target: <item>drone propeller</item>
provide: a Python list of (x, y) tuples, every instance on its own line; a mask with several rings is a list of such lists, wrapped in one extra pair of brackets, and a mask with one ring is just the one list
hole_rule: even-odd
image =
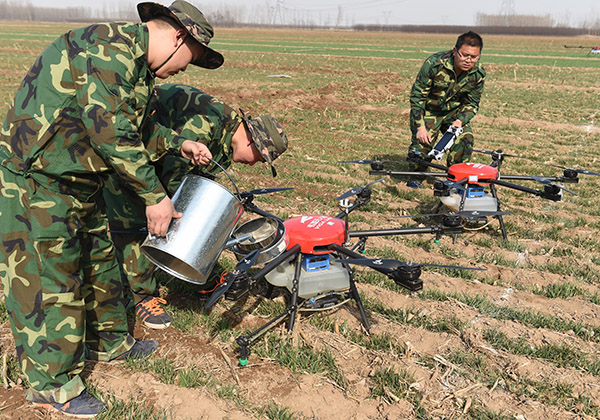
[[(472, 219), (482, 217), (490, 217), (502, 215), (510, 214), (510, 212), (498, 211), (491, 211), (473, 210), (468, 211), (462, 211), (455, 213), (448, 213), (457, 216), (468, 219)], [(430, 217), (439, 217), (447, 215), (447, 213), (434, 213), (430, 214), (407, 215), (399, 216), (392, 216), (392, 218), (407, 218)]]
[(292, 187), (288, 187), (286, 188), (269, 188), (255, 189), (253, 190), (240, 193), (241, 198), (242, 197), (246, 197), (252, 195), (268, 194), (271, 193), (283, 191), (291, 190), (295, 189)]
[(578, 174), (591, 175), (600, 176), (600, 173), (582, 169), (575, 169), (571, 168), (561, 165), (538, 162), (530, 158), (525, 157), (511, 154), (503, 153), (502, 150), (493, 151), (473, 149), (473, 152), (476, 152), (484, 154), (492, 155), (496, 154), (505, 156), (506, 157), (510, 157), (528, 160), (544, 166), (559, 168), (565, 170), (569, 170), (573, 171)]
[(591, 175), (600, 176), (600, 173), (595, 172), (587, 170), (569, 168), (565, 166), (554, 164), (544, 164), (548, 166), (559, 168), (565, 170), (571, 170), (579, 174)]
[(459, 269), (463, 270), (486, 271), (486, 269), (473, 267), (433, 264), (414, 264), (402, 262), (394, 259), (377, 259), (361, 258), (359, 259), (348, 259), (338, 260), (338, 262), (343, 263), (366, 266), (374, 269), (381, 268), (392, 270), (402, 267), (418, 267), (427, 266), (440, 268)]
[(382, 163), (382, 161), (375, 160), (366, 160), (362, 159), (364, 160), (352, 160), (338, 161), (338, 163), (348, 163), (363, 164), (367, 164), (369, 165), (378, 163)]
[(365, 189), (374, 184), (383, 181), (387, 177), (383, 177), (379, 179), (371, 182), (365, 185), (360, 187), (356, 187), (349, 190), (337, 198), (337, 202), (345, 199), (359, 194), (365, 190)]
[(501, 155), (505, 157), (510, 157), (531, 160), (531, 159), (517, 155), (509, 154), (502, 152), (502, 150), (490, 151), (487, 150), (473, 149), (473, 152), (475, 152), (490, 155)]
[(260, 249), (258, 249), (253, 251), (238, 262), (235, 268), (231, 273), (227, 273), (225, 276), (224, 282), (218, 286), (211, 295), (205, 306), (207, 308), (211, 306), (218, 301), (220, 297), (226, 293), (232, 285), (238, 276), (245, 274), (246, 271), (254, 265), (260, 253)]
[(557, 187), (573, 195), (578, 196), (578, 194), (565, 188), (558, 184), (553, 183), (553, 182), (546, 178), (536, 176), (532, 176), (531, 178), (536, 181), (545, 185), (552, 185)]

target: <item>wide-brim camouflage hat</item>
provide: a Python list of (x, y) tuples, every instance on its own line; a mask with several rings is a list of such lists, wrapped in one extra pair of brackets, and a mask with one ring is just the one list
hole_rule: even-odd
[(176, 0), (168, 7), (152, 2), (139, 3), (137, 7), (140, 18), (142, 22), (146, 22), (160, 16), (164, 16), (171, 17), (179, 24), (199, 43), (205, 48), (204, 54), (199, 58), (191, 63), (198, 66), (209, 69), (215, 69), (221, 66), (224, 61), (223, 55), (207, 46), (214, 35), (213, 28), (200, 11), (196, 7), (185, 1), (181, 0)]
[(247, 115), (240, 108), (240, 113), (249, 131), (253, 141), (257, 149), (265, 161), (270, 165), (273, 177), (277, 176), (277, 171), (273, 165), (273, 161), (286, 151), (288, 146), (288, 138), (280, 124), (270, 115), (262, 115), (256, 118)]

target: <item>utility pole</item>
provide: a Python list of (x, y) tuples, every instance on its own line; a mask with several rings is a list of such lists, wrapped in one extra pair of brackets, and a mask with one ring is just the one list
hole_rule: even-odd
[(512, 18), (515, 14), (515, 1), (513, 0), (502, 0), (502, 4), (500, 14), (502, 17), (504, 22), (503, 22), (505, 26), (510, 26), (512, 21)]
[(384, 20), (386, 27), (389, 23), (389, 19), (392, 12), (390, 11), (385, 11), (383, 12), (384, 16)]
[(273, 19), (273, 25), (277, 25), (277, 19), (279, 16), (280, 24), (283, 24), (283, 19), (281, 9), (282, 9), (284, 4), (284, 0), (277, 0), (277, 2)]
[(342, 5), (338, 5), (338, 13), (336, 23), (336, 27), (337, 29), (340, 25), (342, 21), (343, 12), (343, 8)]

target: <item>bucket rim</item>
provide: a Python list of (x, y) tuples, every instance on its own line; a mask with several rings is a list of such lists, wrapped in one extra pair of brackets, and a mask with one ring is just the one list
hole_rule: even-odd
[(242, 201), (239, 196), (234, 193), (226, 187), (220, 183), (200, 175), (192, 174), (187, 174), (182, 180), (182, 185), (185, 180), (189, 178), (192, 179), (196, 179), (200, 181), (215, 184), (215, 185), (220, 187), (228, 193), (240, 203), (242, 203)]

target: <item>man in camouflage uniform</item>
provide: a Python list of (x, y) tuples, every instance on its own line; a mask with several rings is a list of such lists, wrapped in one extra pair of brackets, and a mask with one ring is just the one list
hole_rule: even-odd
[[(137, 341), (129, 335), (123, 297), (123, 288), (113, 244), (108, 235), (104, 202), (101, 191), (106, 174), (113, 173), (132, 188), (146, 206), (149, 232), (163, 236), (171, 218), (179, 216), (149, 162), (149, 154), (141, 141), (139, 130), (146, 116), (155, 77), (164, 78), (183, 70), (191, 63), (206, 68), (218, 68), (223, 62), (222, 55), (207, 47), (214, 31), (199, 10), (188, 3), (177, 0), (169, 8), (155, 3), (143, 3), (137, 6), (143, 23), (101, 23), (68, 32), (52, 43), (37, 59), (25, 77), (10, 108), (0, 134), (0, 209), (2, 220), (0, 231), (0, 275), (21, 368), (30, 385), (27, 396), (29, 400), (72, 416), (90, 418), (107, 406), (86, 392), (81, 376), (85, 358), (103, 361), (148, 355), (159, 345), (155, 340)], [(208, 162), (197, 142), (184, 139), (165, 127), (154, 126), (153, 135), (161, 138), (166, 149), (177, 150), (196, 164)]]
[[(252, 118), (236, 111), (219, 100), (193, 87), (176, 84), (163, 84), (155, 87), (153, 97), (150, 103), (151, 113), (148, 126), (159, 124), (172, 129), (184, 138), (194, 139), (207, 147), (213, 160), (226, 170), (233, 162), (253, 165), (259, 161), (269, 162), (274, 177), (273, 161), (287, 149), (288, 142), (287, 137), (278, 122), (269, 115)], [(171, 317), (161, 306), (166, 301), (158, 297), (154, 266), (140, 251), (145, 235), (144, 203), (128, 188), (119, 183), (117, 176), (111, 176), (104, 191), (111, 231), (117, 250), (117, 255), (129, 284), (138, 315), (148, 327), (158, 329), (167, 328), (171, 322)], [(191, 173), (212, 178), (221, 169), (212, 162), (206, 166), (190, 166), (189, 161), (160, 148), (160, 142), (151, 141), (146, 144), (146, 148), (156, 154), (152, 157), (159, 179), (172, 196), (186, 174)]]
[[(445, 132), (449, 126), (461, 127), (463, 131), (447, 153), (447, 165), (469, 161), (474, 143), (470, 121), (478, 111), (486, 73), (483, 67), (478, 61), (483, 46), (482, 37), (471, 31), (459, 36), (453, 50), (439, 52), (429, 57), (419, 71), (410, 93), (410, 126), (412, 134), (411, 144), (409, 150), (420, 151), (426, 154), (432, 149), (439, 134)], [(408, 182), (408, 187), (417, 188), (421, 186), (421, 181), (415, 179)], [(416, 167), (412, 169), (423, 171), (426, 167)]]

